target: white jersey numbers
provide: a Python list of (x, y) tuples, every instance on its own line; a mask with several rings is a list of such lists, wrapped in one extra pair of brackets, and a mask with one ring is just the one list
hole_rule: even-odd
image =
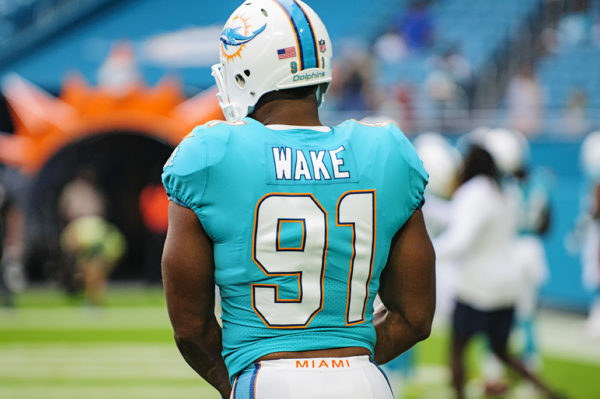
[[(252, 284), (253, 308), (266, 324), (272, 327), (301, 327), (306, 326), (323, 305), (323, 280), (327, 234), (327, 214), (311, 195), (272, 194), (263, 198), (258, 204), (255, 219), (254, 244), (254, 260), (268, 276), (283, 276), (296, 275), (298, 279), (298, 297), (294, 299), (280, 299), (279, 286), (275, 284), (264, 285)], [(301, 228), (303, 232), (300, 245), (288, 246), (281, 242), (282, 230), (287, 223), (297, 224), (296, 228)]]
[[(324, 276), (326, 264), (328, 240), (328, 213), (311, 194), (290, 194), (274, 193), (263, 197), (256, 206), (253, 246), (253, 259), (266, 275), (273, 278), (274, 282), (267, 284), (252, 284), (252, 307), (267, 326), (274, 328), (296, 328), (308, 326), (315, 315), (323, 308), (324, 298)], [(368, 297), (368, 286), (371, 278), (375, 239), (375, 191), (354, 191), (343, 194), (338, 201), (336, 212), (336, 225), (340, 228), (352, 228), (351, 256), (348, 260), (348, 265), (346, 325), (358, 324), (365, 321), (364, 315)], [(293, 296), (281, 294), (276, 279), (281, 276), (297, 276), (299, 286)], [(286, 237), (302, 237), (291, 242)]]
[(337, 226), (351, 226), (353, 234), (352, 245), (352, 257), (350, 261), (346, 321), (348, 325), (361, 323), (365, 321), (364, 316), (368, 294), (368, 287), (371, 277), (375, 240), (375, 194), (372, 190), (363, 192), (350, 192), (340, 198), (337, 208)]

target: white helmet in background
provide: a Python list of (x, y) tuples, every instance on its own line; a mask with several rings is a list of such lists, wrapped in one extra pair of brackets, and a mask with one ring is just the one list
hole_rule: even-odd
[(455, 180), (459, 167), (461, 158), (459, 152), (441, 135), (437, 133), (422, 133), (415, 138), (413, 143), (417, 152), (423, 163), (426, 170), (429, 174), (429, 182), (426, 189), (438, 197), (445, 198), (449, 198), (454, 188)]
[(528, 160), (529, 156), (529, 145), (527, 140), (524, 135), (516, 131), (498, 128), (486, 132), (480, 137), (482, 147), (488, 151), (492, 156), (497, 167), (502, 174), (509, 175), (514, 174), (524, 167)]
[(597, 182), (600, 181), (600, 130), (589, 134), (583, 141), (581, 147), (580, 159), (581, 165), (585, 173), (592, 179)]
[(484, 148), (484, 135), (492, 129), (486, 126), (482, 126), (474, 129), (467, 133), (463, 134), (456, 139), (455, 147), (463, 158), (469, 153), (471, 145), (477, 145)]
[(332, 75), (332, 45), (326, 29), (320, 18), (310, 7), (300, 0), (248, 0), (236, 9), (226, 23), (220, 39), (220, 63), (213, 66), (212, 71), (219, 91), (217, 95), (220, 105), (227, 120), (232, 121), (240, 120), (252, 112), (260, 97), (268, 92), (305, 86), (326, 84), (325, 89), (316, 93), (320, 105)]
[(463, 136), (468, 138), (470, 142), (477, 143), (481, 144), (482, 145), (485, 135), (492, 129), (486, 126), (480, 126), (470, 131), (467, 135)]

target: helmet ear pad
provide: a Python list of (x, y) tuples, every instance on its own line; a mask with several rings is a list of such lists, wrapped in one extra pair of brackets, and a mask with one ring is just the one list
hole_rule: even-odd
[(244, 3), (233, 12), (226, 24), (220, 37), (220, 63), (212, 66), (212, 73), (217, 85), (219, 102), (227, 120), (232, 121), (238, 120), (250, 114), (261, 97), (267, 93), (281, 90), (318, 85), (316, 96), (318, 103), (322, 103), (324, 95), (331, 80), (332, 69), (331, 60), (331, 43), (326, 28), (316, 13), (308, 6), (300, 0), (252, 0)]

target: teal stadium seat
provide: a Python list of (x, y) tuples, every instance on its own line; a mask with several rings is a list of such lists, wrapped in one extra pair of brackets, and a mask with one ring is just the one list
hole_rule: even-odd
[(547, 104), (549, 109), (558, 109), (567, 105), (574, 89), (580, 89), (587, 95), (587, 108), (600, 108), (600, 51), (593, 45), (589, 43), (565, 46), (556, 53), (542, 60), (538, 68), (538, 76), (548, 95)]

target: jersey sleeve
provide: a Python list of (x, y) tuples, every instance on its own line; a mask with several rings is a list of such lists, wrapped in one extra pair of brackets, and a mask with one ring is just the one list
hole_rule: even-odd
[(207, 158), (206, 141), (204, 136), (202, 127), (196, 127), (175, 149), (166, 163), (163, 169), (162, 180), (168, 197), (172, 201), (193, 211), (201, 218), (201, 209), (202, 198), (206, 187), (207, 177)]
[(404, 158), (408, 171), (408, 179), (409, 183), (408, 192), (408, 199), (411, 206), (411, 214), (416, 210), (421, 208), (424, 202), (424, 193), (426, 185), (427, 185), (429, 176), (413, 145), (398, 127), (390, 123), (389, 128), (398, 143), (400, 147), (400, 151)]

